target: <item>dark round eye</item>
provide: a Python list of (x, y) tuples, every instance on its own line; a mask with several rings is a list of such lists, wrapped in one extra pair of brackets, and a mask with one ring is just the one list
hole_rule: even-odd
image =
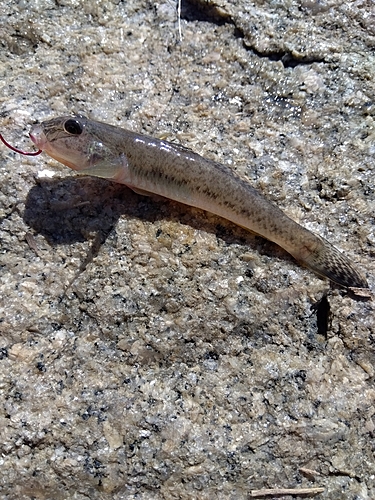
[(64, 127), (65, 131), (73, 135), (80, 135), (83, 131), (83, 127), (81, 123), (78, 120), (74, 119), (69, 119), (65, 122)]

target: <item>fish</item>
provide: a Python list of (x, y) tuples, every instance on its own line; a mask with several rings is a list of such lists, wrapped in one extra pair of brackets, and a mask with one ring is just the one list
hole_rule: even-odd
[(356, 269), (351, 260), (325, 239), (305, 228), (293, 220), (228, 166), (206, 158), (181, 145), (152, 137), (77, 115), (54, 118), (33, 126), (29, 135), (36, 147), (59, 162), (78, 172), (123, 184), (141, 195), (157, 195), (210, 212), (230, 221), (279, 245), (298, 261), (321, 277), (327, 278), (339, 286), (366, 294), (369, 285), (365, 277)]

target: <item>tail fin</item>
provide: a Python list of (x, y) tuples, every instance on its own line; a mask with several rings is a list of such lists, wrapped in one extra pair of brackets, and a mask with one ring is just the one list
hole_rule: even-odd
[(329, 279), (339, 285), (349, 288), (357, 288), (364, 289), (368, 288), (368, 284), (366, 278), (359, 273), (354, 267), (348, 258), (326, 240), (316, 235), (320, 243), (314, 250), (307, 252), (302, 259), (296, 256), (297, 260), (318, 274)]

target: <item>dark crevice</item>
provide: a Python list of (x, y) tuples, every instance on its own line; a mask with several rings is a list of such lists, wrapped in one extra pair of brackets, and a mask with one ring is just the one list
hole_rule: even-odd
[(323, 294), (323, 297), (316, 303), (311, 306), (311, 309), (316, 312), (317, 322), (317, 326), (318, 334), (326, 336), (329, 330), (330, 320), (330, 305), (327, 296)]
[(301, 65), (310, 65), (314, 63), (323, 63), (324, 59), (315, 58), (311, 57), (304, 57), (298, 58), (294, 56), (290, 53), (283, 51), (264, 53), (259, 52), (255, 48), (246, 46), (245, 42), (244, 44), (245, 48), (254, 51), (252, 52), (261, 58), (266, 58), (272, 61), (281, 61), (285, 68), (294, 68)]
[(222, 9), (215, 5), (203, 4), (198, 0), (181, 0), (181, 18), (190, 22), (194, 21), (209, 22), (220, 26), (226, 24), (234, 24), (234, 23), (229, 13), (227, 13)]

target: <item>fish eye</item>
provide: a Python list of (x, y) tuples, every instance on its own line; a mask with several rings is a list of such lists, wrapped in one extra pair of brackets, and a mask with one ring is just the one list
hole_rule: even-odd
[(68, 133), (72, 135), (80, 135), (83, 131), (83, 127), (81, 123), (78, 120), (74, 119), (68, 119), (64, 124), (64, 130)]

